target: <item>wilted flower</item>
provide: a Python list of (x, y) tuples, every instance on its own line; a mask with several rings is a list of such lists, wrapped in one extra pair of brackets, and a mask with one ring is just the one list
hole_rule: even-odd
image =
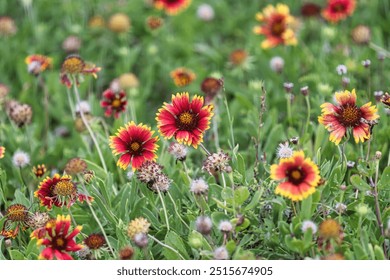
[(110, 17), (108, 24), (108, 28), (112, 31), (117, 33), (121, 33), (128, 32), (130, 29), (131, 23), (130, 19), (126, 14), (122, 13), (116, 13)]
[(304, 233), (310, 229), (313, 235), (317, 232), (317, 226), (313, 221), (309, 220), (306, 220), (302, 222), (302, 224), (301, 229), (303, 233)]
[(70, 36), (69, 36), (63, 41), (62, 46), (63, 50), (67, 52), (68, 53), (77, 53), (79, 50), (81, 46), (81, 40), (79, 37), (72, 35)]
[(101, 68), (89, 63), (85, 63), (83, 59), (79, 55), (71, 54), (66, 57), (62, 64), (60, 76), (61, 83), (65, 85), (70, 88), (73, 82), (72, 76), (75, 80), (77, 86), (79, 84), (77, 75), (84, 75), (86, 74), (91, 75), (97, 78), (97, 74), (101, 69)]
[(229, 254), (225, 246), (223, 246), (216, 248), (214, 251), (214, 259), (217, 260), (227, 260), (229, 258)]
[(36, 54), (26, 57), (25, 62), (27, 64), (27, 68), (28, 72), (35, 75), (39, 75), (39, 74), (52, 66), (52, 59), (46, 56), (44, 56), (39, 54)]
[(205, 103), (208, 104), (213, 100), (216, 95), (220, 92), (223, 86), (223, 79), (218, 79), (211, 77), (207, 77), (202, 81), (201, 86), (201, 91), (206, 95), (205, 99)]
[(140, 217), (130, 221), (127, 228), (127, 233), (130, 238), (134, 240), (135, 235), (142, 233), (147, 234), (149, 230), (150, 224), (145, 218), (141, 217)]
[(119, 251), (119, 259), (122, 260), (128, 260), (132, 259), (134, 253), (134, 249), (130, 246), (126, 246), (122, 248)]
[(85, 183), (88, 184), (92, 182), (92, 181), (95, 177), (95, 172), (92, 170), (85, 170), (83, 173), (83, 178)]
[(230, 158), (227, 153), (226, 153), (221, 150), (217, 153), (212, 153), (214, 154), (209, 155), (203, 163), (203, 165), (202, 169), (207, 171), (210, 175), (214, 175), (215, 173), (222, 172), (227, 172), (231, 170), (231, 168), (229, 164)]
[(0, 19), (0, 36), (8, 36), (13, 35), (17, 32), (17, 28), (13, 19), (7, 16), (1, 16)]
[(210, 21), (214, 19), (214, 10), (212, 6), (208, 4), (205, 3), (198, 6), (197, 11), (196, 13), (198, 18), (203, 21)]
[(29, 216), (27, 220), (27, 224), (31, 229), (35, 230), (41, 228), (43, 228), (50, 219), (50, 216), (45, 212), (36, 212), (30, 215)]
[(280, 158), (290, 158), (293, 154), (293, 148), (288, 145), (290, 144), (286, 141), (285, 143), (280, 143), (277, 149), (277, 157)]
[(183, 161), (187, 158), (186, 157), (188, 150), (187, 146), (184, 145), (176, 142), (172, 142), (169, 147), (168, 150), (168, 152), (176, 158), (176, 160)]
[(164, 23), (164, 22), (163, 18), (156, 16), (149, 16), (148, 18), (147, 16), (146, 23), (147, 27), (151, 30), (156, 30), (160, 28)]
[(9, 100), (11, 101), (6, 102), (6, 112), (9, 117), (18, 127), (22, 127), (23, 126), (31, 123), (33, 113), (32, 108), (30, 105), (26, 104), (22, 104), (14, 100)]
[(26, 152), (19, 150), (15, 152), (13, 156), (12, 161), (15, 167), (19, 168), (23, 168), (24, 167), (30, 163), (30, 159), (29, 155)]
[(212, 229), (212, 222), (209, 216), (199, 216), (196, 220), (195, 224), (196, 226), (196, 230), (201, 233), (201, 234), (206, 235), (210, 234)]
[(66, 165), (64, 170), (67, 174), (72, 175), (72, 176), (77, 174), (82, 173), (88, 168), (87, 163), (82, 159), (77, 157), (69, 160)]
[(207, 193), (209, 187), (206, 181), (201, 178), (193, 180), (192, 181), (190, 185), (190, 191), (194, 193), (196, 195), (202, 195)]
[(285, 63), (283, 58), (279, 56), (274, 56), (276, 57), (272, 57), (270, 61), (270, 66), (271, 70), (277, 73), (281, 73), (283, 71), (284, 65)]

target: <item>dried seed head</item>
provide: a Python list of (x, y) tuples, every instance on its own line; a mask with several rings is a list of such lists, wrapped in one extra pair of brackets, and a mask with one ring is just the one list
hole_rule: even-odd
[(43, 228), (50, 219), (50, 216), (45, 212), (36, 212), (33, 214), (29, 215), (27, 222), (27, 224), (30, 228), (34, 230), (39, 228)]
[(226, 248), (227, 247), (222, 246), (217, 248), (214, 251), (214, 259), (217, 260), (227, 260), (229, 258), (229, 254)]
[(158, 176), (162, 174), (162, 172), (163, 166), (155, 162), (151, 161), (145, 161), (138, 170), (137, 173), (137, 179), (144, 183), (148, 184), (154, 182)]
[(202, 195), (207, 193), (209, 187), (207, 183), (204, 179), (200, 178), (192, 181), (190, 185), (190, 191), (194, 193), (196, 195)]
[(180, 161), (184, 161), (186, 158), (186, 157), (188, 150), (187, 146), (184, 145), (179, 143), (173, 142), (172, 142), (169, 147), (168, 150), (169, 153), (173, 155), (176, 159)]
[(30, 124), (31, 122), (32, 117), (33, 113), (31, 106), (27, 104), (22, 104), (14, 100), (9, 100), (11, 101), (6, 102), (6, 110), (7, 114), (12, 121), (19, 127), (21, 127), (27, 124)]
[(170, 185), (172, 181), (164, 174), (159, 174), (155, 179), (152, 184), (148, 184), (148, 186), (152, 191), (157, 192), (167, 192), (169, 189)]
[(130, 238), (134, 240), (135, 235), (142, 233), (147, 234), (149, 230), (150, 224), (145, 218), (140, 217), (133, 220), (128, 224), (127, 233)]
[(1, 16), (0, 19), (0, 36), (8, 36), (13, 35), (17, 32), (17, 28), (13, 19), (7, 16)]
[(203, 164), (203, 165), (202, 169), (207, 171), (208, 173), (212, 175), (219, 172), (226, 172), (230, 170), (228, 170), (230, 158), (227, 153), (226, 153), (221, 150), (217, 153), (214, 153), (208, 156), (207, 157)]
[(301, 228), (302, 232), (304, 233), (308, 230), (310, 229), (311, 230), (313, 235), (317, 232), (317, 226), (313, 221), (309, 220), (304, 220), (306, 221), (303, 221)]
[(28, 154), (23, 151), (19, 151), (21, 150), (18, 151), (17, 150), (13, 156), (12, 160), (15, 167), (19, 168), (23, 168), (24, 167), (30, 163), (30, 158)]
[(202, 4), (198, 7), (197, 12), (197, 16), (200, 20), (205, 21), (210, 21), (214, 19), (214, 10), (212, 6), (208, 4)]
[(87, 163), (82, 159), (77, 157), (69, 160), (66, 165), (64, 170), (67, 174), (72, 175), (72, 176), (77, 174), (82, 173), (87, 170)]
[(72, 35), (70, 36), (69, 36), (63, 41), (62, 46), (63, 50), (68, 53), (78, 53), (79, 50), (81, 46), (81, 40), (79, 37)]
[(83, 172), (83, 178), (85, 183), (87, 184), (91, 183), (95, 176), (95, 172), (92, 170), (87, 170)]
[(196, 226), (196, 230), (202, 234), (204, 235), (208, 235), (211, 233), (212, 227), (212, 223), (211, 219), (207, 216), (199, 216), (196, 220), (195, 224)]
[(271, 70), (277, 73), (281, 73), (283, 71), (285, 63), (283, 58), (278, 56), (274, 56), (270, 61), (270, 66)]
[(130, 29), (131, 23), (130, 19), (126, 14), (122, 13), (116, 13), (110, 17), (108, 24), (109, 29), (114, 32), (117, 33), (124, 33), (129, 31)]
[(134, 253), (134, 249), (130, 246), (126, 246), (122, 248), (121, 248), (119, 252), (119, 259), (122, 260), (128, 260), (132, 259)]
[(218, 228), (221, 232), (226, 234), (232, 232), (233, 230), (233, 226), (230, 221), (226, 220), (224, 220), (220, 222)]
[(148, 243), (148, 236), (144, 233), (139, 233), (135, 235), (133, 239), (135, 244), (140, 248), (143, 248), (147, 247)]
[(367, 44), (370, 42), (371, 38), (371, 31), (369, 27), (365, 25), (358, 25), (351, 31), (351, 35), (353, 40), (356, 44)]

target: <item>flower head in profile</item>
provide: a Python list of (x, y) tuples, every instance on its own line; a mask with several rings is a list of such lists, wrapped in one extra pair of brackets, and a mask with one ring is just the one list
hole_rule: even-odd
[(0, 235), (1, 235), (7, 238), (15, 238), (19, 232), (19, 228), (25, 229), (27, 226), (27, 221), (29, 217), (30, 214), (26, 206), (18, 203), (17, 204), (13, 204), (8, 207), (5, 212), (5, 221)]
[(0, 159), (2, 159), (4, 157), (5, 153), (5, 147), (4, 146), (0, 146)]
[(164, 137), (169, 139), (173, 137), (180, 143), (196, 148), (203, 140), (203, 135), (207, 129), (209, 129), (210, 120), (213, 115), (213, 106), (211, 105), (204, 106), (204, 101), (203, 97), (195, 95), (190, 102), (188, 91), (183, 93), (177, 93), (176, 95), (172, 95), (172, 103), (164, 103), (163, 107), (159, 109), (156, 118), (160, 134)]
[(79, 193), (76, 184), (72, 180), (72, 176), (66, 175), (60, 176), (59, 174), (55, 174), (52, 178), (48, 177), (42, 181), (38, 187), (38, 190), (34, 191), (34, 196), (40, 200), (40, 205), (48, 207), (46, 208), (51, 209), (53, 205), (59, 207), (65, 206), (69, 207), (75, 203), (77, 199), (81, 202), (86, 201), (90, 202), (93, 201), (93, 198)]
[(43, 164), (39, 165), (39, 163), (37, 166), (33, 166), (32, 171), (37, 178), (40, 178), (44, 176), (44, 175), (47, 171), (46, 166)]
[(190, 5), (191, 1), (192, 0), (154, 0), (154, 6), (158, 9), (163, 10), (169, 15), (175, 15), (187, 8)]
[(315, 192), (315, 189), (320, 181), (319, 169), (315, 163), (310, 158), (305, 158), (303, 151), (297, 151), (293, 153), (292, 157), (280, 159), (279, 164), (273, 164), (271, 167), (271, 179), (281, 181), (276, 188), (275, 193), (286, 197), (294, 201), (303, 200)]
[(291, 26), (295, 21), (294, 17), (290, 15), (289, 7), (284, 4), (277, 4), (276, 6), (270, 5), (266, 6), (261, 13), (256, 13), (256, 18), (262, 25), (255, 27), (253, 31), (257, 34), (266, 36), (266, 40), (262, 42), (261, 47), (265, 49), (274, 47), (278, 45), (297, 45), (297, 40), (295, 34)]
[(216, 96), (223, 88), (223, 83), (224, 85), (223, 79), (217, 79), (213, 77), (207, 77), (202, 81), (201, 86), (201, 90), (205, 95), (205, 102), (206, 104), (210, 104)]
[(380, 101), (389, 108), (390, 108), (390, 94), (386, 92), (386, 93), (382, 95)]
[(114, 155), (121, 155), (117, 163), (117, 165), (123, 169), (126, 169), (130, 164), (134, 171), (139, 168), (146, 161), (154, 161), (157, 157), (156, 153), (158, 146), (156, 143), (158, 140), (158, 136), (154, 137), (153, 136), (154, 131), (151, 131), (151, 128), (141, 123), (137, 125), (132, 120), (123, 127), (119, 128), (115, 136), (110, 136), (110, 146)]
[(89, 63), (86, 63), (79, 55), (71, 54), (66, 57), (62, 64), (60, 76), (61, 83), (65, 85), (69, 88), (71, 87), (73, 82), (72, 76), (75, 80), (77, 86), (79, 82), (78, 79), (78, 75), (91, 75), (95, 78), (97, 78), (97, 74), (101, 69), (101, 68)]
[(335, 23), (341, 20), (343, 20), (349, 16), (351, 16), (355, 9), (356, 1), (354, 0), (328, 0), (327, 6), (325, 8), (322, 12), (322, 16), (327, 20), (331, 22)]
[(126, 93), (122, 90), (120, 90), (116, 92), (110, 89), (108, 89), (103, 92), (103, 98), (100, 103), (101, 107), (106, 109), (105, 110), (105, 116), (109, 118), (113, 114), (114, 118), (118, 118), (120, 113), (124, 111), (125, 111), (127, 103), (126, 97)]
[(192, 71), (188, 69), (183, 67), (180, 67), (176, 69), (172, 71), (171, 71), (170, 75), (174, 82), (176, 86), (181, 87), (182, 87), (186, 86), (190, 84), (195, 80), (196, 76)]
[(38, 54), (34, 54), (27, 57), (26, 56), (25, 62), (27, 65), (28, 72), (32, 74), (37, 75), (43, 72), (52, 66), (52, 59), (46, 56)]
[(347, 129), (352, 128), (352, 133), (356, 143), (360, 141), (363, 142), (370, 138), (371, 133), (370, 131), (371, 127), (369, 122), (377, 120), (380, 117), (376, 114), (377, 110), (375, 105), (371, 107), (371, 101), (360, 107), (356, 106), (356, 94), (354, 88), (351, 92), (347, 90), (335, 93), (336, 105), (329, 103), (325, 103), (321, 105), (322, 111), (322, 115), (318, 117), (319, 123), (323, 124), (330, 133), (329, 140), (338, 145), (342, 139), (347, 133)]
[(52, 260), (54, 257), (58, 260), (69, 260), (73, 259), (69, 254), (69, 252), (75, 252), (80, 250), (84, 247), (81, 245), (76, 243), (75, 238), (80, 232), (83, 226), (78, 226), (74, 229), (70, 230), (71, 225), (71, 221), (70, 216), (64, 216), (58, 215), (55, 223), (47, 223), (45, 227), (45, 233), (44, 237), (38, 240), (37, 243), (38, 246), (42, 245), (47, 248), (43, 249), (39, 256), (40, 259), (45, 259)]

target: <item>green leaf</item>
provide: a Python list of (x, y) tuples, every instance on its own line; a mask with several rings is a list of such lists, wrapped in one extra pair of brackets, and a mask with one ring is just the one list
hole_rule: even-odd
[(229, 240), (231, 241), (227, 242), (226, 247), (227, 251), (228, 251), (230, 256), (232, 255), (236, 248), (236, 244), (235, 244), (234, 240)]
[(213, 223), (217, 228), (218, 226), (221, 221), (228, 220), (228, 221), (230, 220), (228, 216), (225, 214), (221, 212), (215, 212), (211, 214), (211, 218), (213, 222)]
[(385, 256), (383, 250), (383, 248), (377, 245), (375, 245), (374, 248), (375, 259), (378, 260), (385, 260)]
[[(94, 197), (94, 202), (92, 203), (96, 203), (96, 204), (101, 212), (102, 212), (104, 216), (111, 224), (116, 225), (117, 223), (117, 217), (115, 217), (107, 207), (107, 203), (103, 202), (101, 198), (99, 196), (95, 196), (97, 197)], [(93, 204), (92, 207), (94, 206)]]
[(30, 204), (30, 202), (25, 196), (19, 189), (16, 189), (14, 194), (15, 196), (15, 200), (16, 202), (26, 206), (29, 206)]
[(234, 201), (236, 205), (240, 205), (240, 206), (249, 198), (250, 194), (250, 193), (247, 187), (240, 187), (235, 190), (234, 191)]
[(310, 196), (303, 200), (301, 206), (301, 210), (300, 215), (302, 220), (306, 220), (311, 218), (312, 214), (311, 212), (312, 208), (312, 201), (313, 199), (311, 194)]
[(9, 251), (11, 259), (14, 260), (25, 260), (25, 258), (23, 254), (19, 251), (15, 250), (11, 250)]
[(352, 185), (361, 191), (365, 191), (370, 190), (370, 186), (360, 177), (360, 175), (355, 174), (350, 177), (350, 182), (351, 180)]
[[(168, 233), (165, 238), (165, 243), (178, 251), (185, 259), (189, 259), (189, 256), (185, 248), (182, 238), (174, 232), (172, 231), (168, 232)], [(166, 254), (168, 250), (169, 250), (171, 256), (172, 252), (176, 257), (175, 259), (181, 259), (181, 257), (176, 253), (171, 250), (167, 248), (164, 247), (163, 250), (164, 255)]]
[(237, 170), (242, 176), (242, 182), (244, 182), (246, 177), (245, 174), (246, 176), (246, 170), (245, 161), (242, 155), (238, 153), (237, 156)]
[(389, 186), (390, 184), (390, 166), (387, 166), (384, 170), (380, 179), (377, 186), (379, 190), (383, 189)]
[(261, 190), (256, 191), (251, 200), (249, 204), (242, 208), (242, 211), (247, 211), (252, 209), (258, 206), (259, 206), (259, 202), (261, 197), (263, 193), (264, 188), (259, 189)]
[(245, 218), (243, 222), (240, 226), (236, 226), (235, 230), (238, 232), (242, 231), (250, 226), (251, 223), (250, 220)]
[(356, 258), (356, 259), (361, 260), (368, 260), (368, 257), (366, 253), (362, 247), (356, 239), (353, 243), (353, 250), (355, 254)]

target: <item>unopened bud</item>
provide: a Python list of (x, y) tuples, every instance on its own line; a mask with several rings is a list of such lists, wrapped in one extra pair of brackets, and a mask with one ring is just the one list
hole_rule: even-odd
[(341, 184), (343, 185), (340, 185), (339, 189), (340, 187), (340, 190), (344, 191), (348, 188), (347, 187), (345, 184)]
[(380, 151), (376, 151), (375, 155), (375, 159), (378, 160), (380, 160), (382, 156), (382, 153)]
[(300, 88), (300, 91), (303, 96), (305, 96), (309, 95), (309, 90), (308, 86), (303, 86), (305, 87)]

